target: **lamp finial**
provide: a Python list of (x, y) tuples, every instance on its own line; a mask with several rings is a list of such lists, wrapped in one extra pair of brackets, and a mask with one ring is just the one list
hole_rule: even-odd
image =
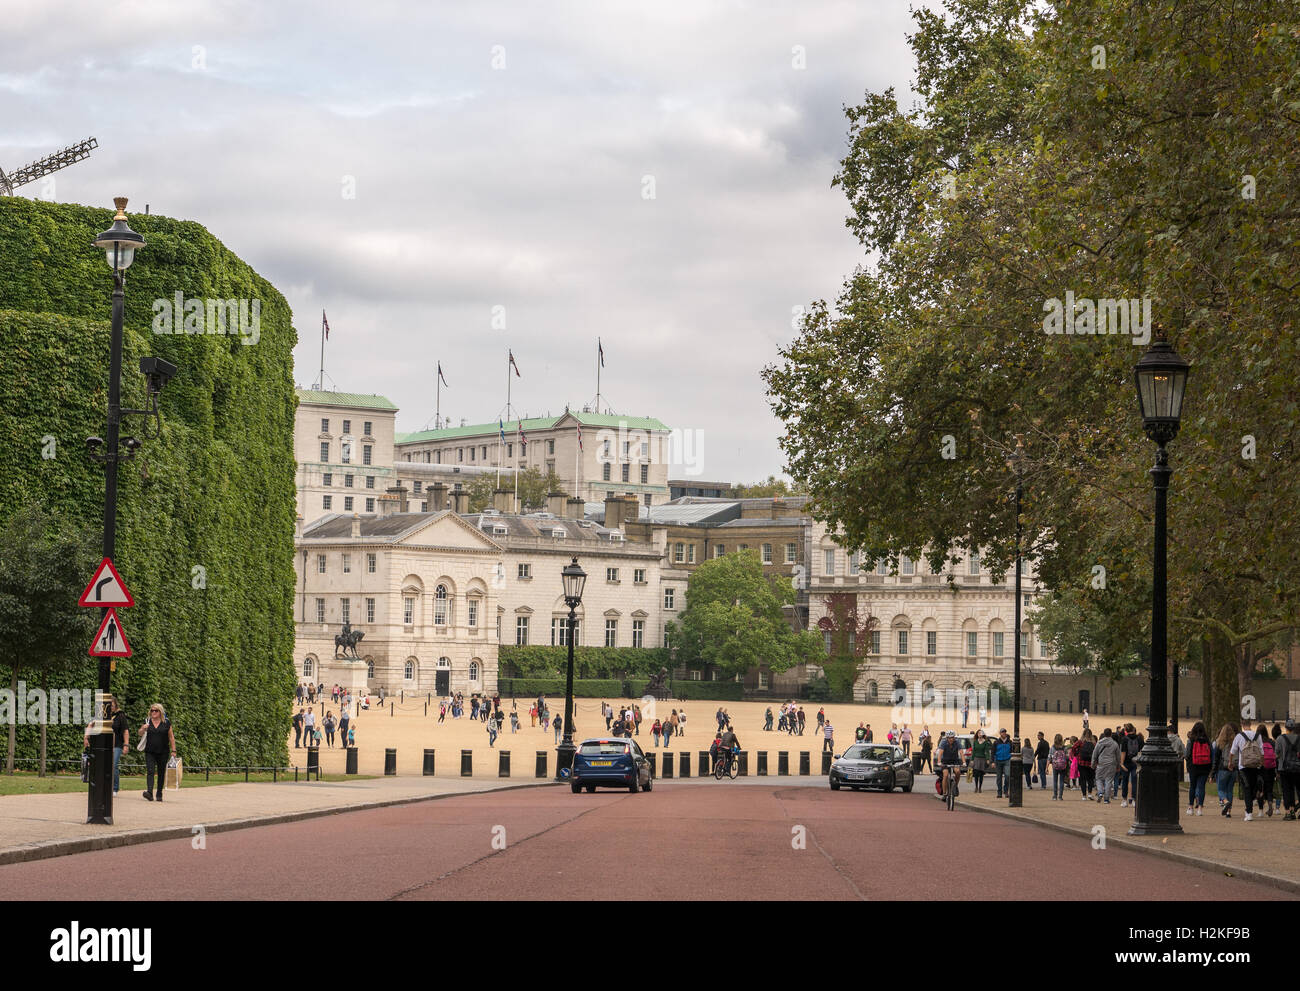
[(127, 220), (125, 209), (128, 202), (128, 198), (123, 196), (114, 197), (114, 202), (117, 212), (113, 219), (115, 221), (123, 221)]

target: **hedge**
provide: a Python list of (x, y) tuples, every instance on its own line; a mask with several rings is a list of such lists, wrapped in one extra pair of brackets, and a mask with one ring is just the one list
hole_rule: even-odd
[[(576, 646), (574, 667), (575, 679), (647, 677), (657, 673), (662, 668), (672, 669), (669, 653), (665, 648), (621, 648)], [(525, 678), (563, 677), (567, 669), (568, 646), (532, 645), (501, 645), (498, 650), (498, 665), (502, 677)]]
[[(524, 678), (505, 678), (498, 681), (498, 693), (504, 696), (511, 695), (517, 697), (534, 698), (540, 695), (550, 697), (566, 695), (566, 679)], [(574, 679), (574, 697), (594, 698), (622, 698), (624, 691), (624, 681), (609, 679)]]
[[(744, 697), (744, 685), (733, 681), (717, 682), (682, 680), (674, 680), (669, 683), (669, 691), (672, 698), (727, 701), (742, 701)], [(629, 681), (630, 697), (634, 698), (644, 696), (648, 681)]]
[[(148, 242), (126, 274), (122, 406), (146, 407), (139, 357), (157, 354), (180, 368), (162, 394), (163, 435), (146, 438), (142, 417), (125, 419), (121, 433), (144, 441), (139, 455), (119, 467), (116, 563), (137, 604), (119, 614), (135, 656), (119, 661), (111, 685), (133, 723), (142, 722), (149, 703), (161, 701), (174, 722), (179, 753), (188, 763), (284, 763), (292, 687), (295, 483), (292, 351), (296, 336), (282, 295), (197, 223), (133, 214), (130, 223)], [(104, 256), (90, 241), (112, 223), (113, 211), (0, 197), (0, 423), (0, 506), (10, 509), (31, 502), (98, 533), (103, 520), (104, 470), (86, 456), (85, 437), (105, 434), (112, 281)], [(178, 291), (187, 299), (260, 299), (260, 340), (245, 346), (238, 336), (152, 334), (153, 300), (171, 300)], [(68, 757), (80, 753), (82, 726), (50, 727), (50, 757)], [(95, 687), (96, 663), (83, 655), (68, 687)], [(36, 755), (38, 727), (18, 726), (18, 755)], [(36, 674), (21, 667), (21, 645), (12, 645), (0, 669), (18, 658), (19, 677), (35, 684)], [(54, 458), (42, 458), (46, 436), (55, 438)]]

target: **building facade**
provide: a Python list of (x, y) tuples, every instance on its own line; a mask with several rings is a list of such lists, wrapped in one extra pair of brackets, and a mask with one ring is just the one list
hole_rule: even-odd
[(298, 515), (309, 522), (332, 513), (369, 514), (377, 512), (377, 498), (392, 484), (396, 406), (382, 396), (299, 389), (294, 434)]

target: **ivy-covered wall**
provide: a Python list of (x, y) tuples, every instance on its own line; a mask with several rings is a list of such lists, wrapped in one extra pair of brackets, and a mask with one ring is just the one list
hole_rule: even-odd
[[(294, 497), (292, 349), (296, 338), (288, 305), (280, 293), (197, 223), (131, 213), (130, 225), (149, 242), (127, 273), (122, 405), (142, 409), (146, 404), (138, 358), (159, 355), (180, 368), (162, 393), (163, 435), (146, 439), (141, 417), (125, 421), (122, 434), (143, 440), (138, 458), (119, 467), (116, 561), (137, 605), (118, 611), (135, 657), (119, 661), (112, 687), (137, 725), (153, 700), (165, 704), (176, 728), (178, 752), (190, 763), (284, 762), (294, 674), (292, 605)], [(105, 434), (112, 274), (92, 239), (111, 224), (113, 211), (12, 198), (0, 198), (0, 465), (0, 510), (8, 512), (29, 501), (99, 532), (103, 515), (104, 469), (86, 456), (85, 437)], [(239, 335), (152, 334), (154, 299), (174, 300), (177, 291), (186, 299), (260, 300), (260, 326), (256, 344), (244, 344)], [(81, 752), (81, 726), (51, 728), (49, 757), (66, 759)], [(21, 645), (11, 643), (0, 661), (3, 686), (16, 659), (20, 678), (36, 684), (35, 673), (23, 672)], [(19, 726), (18, 757), (36, 755), (37, 728)], [(86, 656), (72, 687), (95, 688), (95, 663)]]

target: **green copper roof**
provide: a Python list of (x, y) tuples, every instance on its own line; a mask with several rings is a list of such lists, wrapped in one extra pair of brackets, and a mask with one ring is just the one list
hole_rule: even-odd
[[(658, 418), (622, 416), (615, 414), (600, 414), (572, 411), (557, 417), (525, 418), (522, 422), (524, 432), (551, 429), (566, 416), (576, 419), (584, 426), (635, 429), (666, 432), (670, 429)], [(499, 427), (497, 422), (415, 432), (395, 435), (395, 443), (399, 444), (438, 441), (499, 434)], [(518, 432), (518, 420), (512, 420), (504, 424), (507, 440), (515, 440)]]
[(302, 389), (295, 389), (300, 403), (306, 403), (347, 407), (356, 407), (396, 411), (398, 408), (385, 397), (373, 394), (361, 394)]

